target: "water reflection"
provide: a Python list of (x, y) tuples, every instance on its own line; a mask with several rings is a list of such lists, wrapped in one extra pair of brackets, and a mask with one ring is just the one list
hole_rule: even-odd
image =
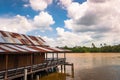
[(75, 54), (76, 53), (70, 53), (72, 54), (67, 54), (67, 61), (73, 63), (74, 63), (75, 72), (74, 75), (76, 77), (72, 78), (71, 75), (71, 68), (69, 67), (66, 68), (66, 73), (68, 74), (63, 74), (55, 73), (55, 74), (51, 76), (51, 78), (46, 77), (44, 80), (120, 80), (120, 54), (118, 53), (94, 53), (96, 54), (87, 53), (83, 54), (79, 53)]

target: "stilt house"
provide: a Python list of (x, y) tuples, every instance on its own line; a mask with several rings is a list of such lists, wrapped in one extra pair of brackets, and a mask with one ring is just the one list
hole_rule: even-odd
[[(44, 70), (54, 66), (63, 65), (65, 62), (65, 52), (68, 52), (68, 50), (65, 50), (57, 48), (49, 47), (44, 40), (40, 37), (30, 36), (22, 34), (15, 33), (3, 31), (0, 31), (0, 79), (7, 80), (13, 79), (17, 77), (24, 76), (24, 69), (27, 69), (27, 73), (30, 74), (32, 74), (41, 70)], [(64, 56), (63, 58), (59, 58), (58, 55), (58, 53), (64, 53), (63, 56)], [(48, 54), (51, 53), (52, 53), (52, 57), (49, 57), (48, 59)]]

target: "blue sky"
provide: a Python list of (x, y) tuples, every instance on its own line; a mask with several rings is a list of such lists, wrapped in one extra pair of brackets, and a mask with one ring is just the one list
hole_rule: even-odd
[[(27, 16), (26, 17), (31, 19), (35, 17), (34, 16), (38, 15), (40, 11), (36, 11), (34, 10), (30, 7), (24, 7), (25, 4), (29, 4), (29, 0), (0, 0), (0, 16), (3, 17), (11, 17), (11, 16), (13, 17), (19, 14), (19, 15), (23, 16)], [(52, 15), (53, 18), (55, 22), (56, 23), (50, 26), (54, 29), (52, 31), (46, 30), (48, 31), (42, 32), (39, 30), (38, 29), (34, 30), (33, 30), (26, 32), (26, 34), (31, 35), (37, 35), (46, 36), (46, 35), (50, 37), (55, 37), (56, 32), (55, 28), (56, 30), (56, 27), (63, 27), (64, 25), (64, 19), (65, 21), (68, 17), (67, 16), (67, 11), (63, 9), (58, 5), (57, 6), (57, 2), (54, 0), (53, 1), (53, 3), (46, 8), (45, 11), (46, 11), (51, 15)], [(81, 3), (85, 2), (85, 0), (74, 0), (77, 2)], [(52, 35), (47, 35), (50, 34)], [(29, 18), (28, 16), (29, 14)], [(36, 33), (38, 34), (35, 34)]]
[[(119, 26), (117, 27), (115, 26), (120, 24), (118, 22), (119, 19), (112, 15), (117, 15), (115, 16), (119, 17), (119, 12), (117, 8), (119, 8), (119, 2), (116, 0), (114, 2), (111, 0), (0, 0), (0, 29), (3, 30), (13, 32), (21, 33), (29, 35), (34, 35), (43, 37), (50, 45), (54, 46), (58, 45), (59, 46), (66, 46), (64, 45), (73, 46), (90, 46), (93, 42), (97, 44), (98, 45), (102, 43), (113, 44), (119, 44), (119, 40), (120, 40), (119, 36), (118, 35), (120, 31), (120, 30)], [(118, 37), (113, 38), (113, 36), (118, 36)], [(112, 8), (110, 7), (113, 6)], [(117, 39), (116, 41), (114, 40)]]

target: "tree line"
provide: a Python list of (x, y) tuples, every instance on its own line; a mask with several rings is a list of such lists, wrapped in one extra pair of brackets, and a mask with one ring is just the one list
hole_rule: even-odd
[(79, 46), (71, 47), (65, 46), (61, 48), (71, 50), (71, 52), (80, 53), (92, 52), (90, 53), (98, 52), (107, 52), (105, 53), (110, 52), (120, 52), (120, 44), (116, 45), (108, 45), (104, 43), (105, 44), (100, 44), (100, 47), (96, 47), (94, 43), (92, 43), (92, 47), (88, 47), (82, 46), (84, 47)]

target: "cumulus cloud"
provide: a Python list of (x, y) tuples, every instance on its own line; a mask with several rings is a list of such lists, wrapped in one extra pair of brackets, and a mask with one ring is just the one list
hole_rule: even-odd
[(33, 19), (28, 19), (24, 16), (17, 15), (13, 17), (6, 18), (2, 17), (0, 19), (0, 24), (1, 22), (0, 26), (0, 30), (2, 30), (14, 32), (21, 33), (25, 33), (29, 31), (31, 31), (35, 29), (37, 29), (41, 31), (50, 30), (53, 28), (49, 27), (55, 23), (55, 22), (52, 17), (51, 15), (46, 12), (42, 12), (44, 11), (40, 12), (40, 14), (35, 16)]
[[(64, 46), (65, 46), (65, 45), (70, 47), (77, 46), (80, 44), (83, 46), (84, 45), (88, 45), (88, 43), (85, 43), (92, 40), (92, 38), (88, 35), (90, 34), (80, 34), (82, 33), (76, 34), (72, 32), (66, 31), (65, 32), (64, 28), (57, 27), (56, 29), (57, 33), (58, 36), (56, 38), (52, 38), (46, 37), (48, 36), (43, 37), (47, 43), (48, 44), (51, 46), (56, 47), (57, 46), (61, 46), (59, 47)], [(84, 39), (83, 37), (84, 35)]]
[(45, 30), (46, 29), (51, 30), (50, 24), (51, 25), (52, 25), (56, 22), (54, 21), (52, 16), (46, 12), (43, 12), (43, 10), (40, 14), (34, 17), (34, 21), (33, 21), (35, 26), (41, 29), (41, 30)]
[(88, 0), (91, 2), (100, 3), (102, 3), (108, 0)]
[[(0, 26), (0, 30), (10, 31), (11, 32), (15, 32), (24, 33), (33, 29), (32, 24), (31, 26), (31, 21), (27, 19), (26, 18), (26, 17), (18, 15), (16, 16), (15, 16), (11, 18), (12, 17), (8, 18), (0, 18), (0, 24), (1, 22)], [(24, 29), (23, 30), (23, 28), (24, 28)]]
[(59, 4), (63, 6), (63, 9), (65, 6), (65, 8), (71, 4), (73, 0), (60, 0), (59, 3)]
[[(88, 35), (91, 39), (87, 42), (92, 43), (92, 42), (99, 43), (106, 43), (111, 44), (118, 43), (119, 45), (120, 39), (120, 22), (119, 24), (120, 16), (120, 9), (119, 11), (120, 5), (119, 6), (120, 0), (89, 0), (86, 1), (81, 4), (80, 3), (69, 0), (67, 0), (65, 3), (63, 0), (59, 0), (61, 4), (67, 12), (68, 19), (64, 21), (65, 25), (65, 29), (66, 28), (72, 31), (73, 34), (78, 35), (78, 37), (73, 36), (75, 37), (72, 38), (76, 38), (81, 39), (78, 34), (79, 34), (83, 35), (82, 39), (85, 38), (84, 40), (86, 40), (86, 39), (83, 34), (84, 34)], [(82, 43), (82, 42), (80, 43), (81, 45)], [(65, 35), (60, 35), (63, 36)], [(89, 36), (88, 34), (89, 32)], [(79, 43), (79, 41), (77, 42)]]
[(52, 0), (29, 0), (30, 4), (30, 7), (32, 7), (32, 9), (37, 11), (41, 11), (47, 8), (47, 6), (51, 4), (52, 2)]
[[(65, 31), (63, 28), (57, 27), (59, 28), (56, 28), (58, 35), (57, 42), (59, 42), (59, 46), (67, 45), (68, 46), (73, 47), (71, 46), (76, 46), (80, 44), (82, 45), (84, 45), (80, 43), (84, 43), (87, 42), (93, 39), (88, 35), (90, 34), (80, 34), (82, 33), (77, 34), (69, 31)], [(84, 35), (84, 39), (83, 37)]]
[(56, 40), (57, 39), (46, 37), (48, 36), (44, 36), (42, 37), (47, 43), (46, 44), (51, 46), (54, 47), (58, 46), (58, 44)]

